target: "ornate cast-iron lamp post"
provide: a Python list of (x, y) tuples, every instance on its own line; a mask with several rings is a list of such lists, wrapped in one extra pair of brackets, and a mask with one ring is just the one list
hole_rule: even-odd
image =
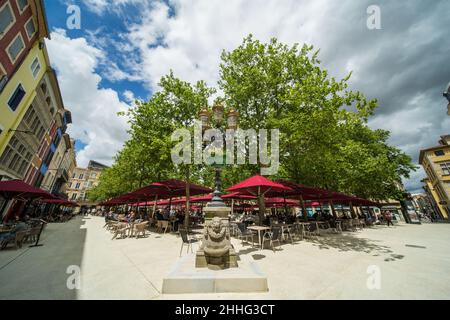
[[(223, 151), (223, 142), (227, 137), (226, 133), (227, 129), (236, 129), (238, 115), (236, 111), (232, 110), (226, 114), (223, 105), (219, 104), (215, 104), (211, 112), (207, 110), (201, 111), (199, 116), (202, 123), (202, 129), (204, 134), (207, 129), (216, 129), (220, 134), (216, 132), (209, 143), (205, 143), (204, 147), (216, 155), (222, 151), (222, 161), (214, 162), (215, 174), (215, 188), (212, 201), (203, 208), (205, 219), (205, 228), (201, 246), (196, 254), (196, 260), (195, 264), (196, 268), (203, 268), (207, 267), (216, 270), (238, 267), (237, 254), (231, 243), (229, 227), (229, 216), (231, 209), (226, 206), (221, 196), (222, 183), (221, 176), (222, 169), (226, 164), (226, 157)], [(222, 144), (219, 146), (214, 144), (215, 139), (222, 139)], [(216, 148), (222, 148), (222, 150), (214, 149)]]
[[(216, 103), (212, 109), (212, 112), (206, 109), (202, 110), (199, 115), (202, 124), (202, 128), (203, 132), (208, 129), (215, 129), (221, 131), (221, 138), (223, 142), (226, 137), (226, 130), (229, 129), (237, 130), (238, 114), (233, 108), (227, 113), (225, 115), (225, 109), (222, 104)], [(226, 207), (222, 198), (222, 181), (221, 177), (222, 169), (226, 163), (225, 155), (224, 154), (222, 164), (215, 164), (215, 189), (213, 195), (212, 202), (208, 205), (211, 207)], [(211, 140), (211, 143), (214, 143), (215, 139), (214, 136)], [(226, 123), (224, 123), (224, 116), (226, 116)]]

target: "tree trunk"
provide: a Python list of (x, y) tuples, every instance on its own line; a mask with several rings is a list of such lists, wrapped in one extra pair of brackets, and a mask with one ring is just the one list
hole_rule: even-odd
[(259, 214), (259, 225), (262, 226), (263, 224), (265, 213), (265, 207), (264, 194), (261, 193), (260, 188), (258, 190), (258, 196)]
[(190, 176), (189, 167), (187, 167), (186, 170), (186, 199), (185, 218), (184, 225), (187, 230), (189, 226), (190, 200)]
[(158, 195), (156, 195), (155, 198), (153, 207), (152, 218), (156, 217), (155, 216), (156, 208), (158, 199)]
[(352, 217), (356, 219), (357, 217), (358, 219), (358, 216), (353, 206), (352, 202), (349, 203), (350, 210)]
[(334, 205), (333, 201), (331, 199), (330, 204), (330, 205), (332, 212), (332, 213), (335, 219), (339, 218), (337, 216), (337, 215)]
[(303, 217), (305, 221), (308, 221), (308, 215), (306, 207), (305, 202), (302, 196), (300, 196), (300, 202), (302, 207), (303, 213)]

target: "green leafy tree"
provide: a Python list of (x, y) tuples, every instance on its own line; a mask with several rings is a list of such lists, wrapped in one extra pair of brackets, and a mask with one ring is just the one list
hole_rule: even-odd
[(280, 130), (280, 157), (281, 167), (278, 176), (310, 185), (349, 193), (369, 198), (382, 199), (400, 196), (398, 185), (403, 177), (408, 177), (410, 171), (415, 169), (410, 158), (399, 150), (387, 144), (388, 132), (379, 130), (371, 130), (367, 125), (367, 121), (377, 106), (377, 100), (367, 100), (362, 93), (348, 90), (348, 84), (351, 74), (339, 81), (329, 76), (327, 71), (321, 67), (318, 58), (318, 51), (314, 51), (312, 46), (287, 46), (273, 39), (268, 43), (262, 43), (250, 36), (244, 39), (243, 44), (233, 51), (222, 53), (220, 88), (224, 91), (228, 104), (233, 106), (241, 113), (240, 125), (245, 128), (275, 128)]
[[(222, 53), (218, 87), (224, 94), (224, 100), (228, 106), (235, 108), (240, 114), (239, 126), (244, 129), (280, 129), (280, 169), (278, 174), (271, 178), (285, 178), (305, 184), (348, 193), (367, 198), (377, 199), (402, 198), (403, 194), (398, 186), (415, 168), (409, 157), (398, 149), (388, 144), (389, 132), (369, 129), (367, 122), (377, 106), (377, 100), (368, 100), (361, 92), (349, 90), (348, 84), (351, 74), (339, 80), (329, 76), (327, 70), (320, 66), (319, 53), (311, 46), (288, 46), (273, 39), (266, 43), (262, 43), (249, 35), (236, 50)], [(216, 89), (208, 87), (203, 80), (193, 84), (177, 79), (172, 72), (160, 80), (160, 90), (154, 94), (148, 102), (138, 102), (128, 113), (130, 128), (130, 138), (116, 158), (113, 166), (102, 175), (100, 185), (89, 194), (96, 199), (105, 199), (134, 189), (152, 182), (172, 178), (177, 178), (213, 186), (214, 170), (209, 166), (174, 165), (171, 160), (171, 151), (175, 144), (171, 139), (172, 132), (180, 128), (191, 128), (201, 109), (205, 107)], [(240, 166), (234, 165), (223, 168), (223, 184), (224, 188), (260, 172), (261, 165), (247, 165)]]

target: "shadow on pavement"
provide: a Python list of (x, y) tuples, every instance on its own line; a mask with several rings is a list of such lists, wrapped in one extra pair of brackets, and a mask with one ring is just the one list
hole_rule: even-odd
[[(84, 222), (81, 217), (77, 217), (68, 222), (60, 224), (49, 224), (45, 230), (40, 241), (43, 245), (42, 247), (32, 248), (25, 247), (21, 249), (22, 251), (7, 263), (2, 262), (0, 273), (0, 299), (5, 300), (15, 299), (22, 300), (73, 300), (77, 299), (77, 292), (75, 289), (76, 281), (74, 276), (78, 267), (81, 267), (86, 236), (86, 229), (82, 229)], [(72, 290), (68, 288), (68, 284), (74, 285)], [(68, 270), (72, 270), (72, 273), (67, 273)]]
[(375, 256), (383, 256), (387, 255), (388, 256), (384, 261), (392, 261), (399, 260), (404, 258), (404, 256), (396, 254), (392, 251), (390, 247), (383, 245), (377, 244), (377, 240), (371, 240), (363, 238), (358, 238), (351, 234), (344, 233), (342, 234), (328, 234), (317, 239), (312, 240), (308, 241), (320, 249), (328, 249), (332, 248), (337, 249), (342, 252), (348, 252), (350, 251), (361, 252)]

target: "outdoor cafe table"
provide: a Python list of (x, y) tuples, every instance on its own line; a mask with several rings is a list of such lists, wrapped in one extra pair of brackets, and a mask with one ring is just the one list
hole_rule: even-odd
[(290, 228), (294, 225), (293, 224), (289, 224), (282, 223), (278, 224), (275, 224), (272, 226), (281, 227), (281, 237), (284, 239), (282, 240), (286, 240), (285, 231), (285, 230)]
[(325, 225), (329, 222), (319, 221), (312, 221), (308, 222), (297, 222), (293, 224), (303, 225), (301, 226), (307, 226), (311, 224), (311, 223), (315, 223), (316, 225), (317, 231), (319, 236), (320, 234), (320, 226)]
[(260, 245), (261, 250), (263, 249), (262, 234), (262, 232), (269, 231), (270, 229), (270, 227), (258, 226), (250, 226), (246, 229), (256, 231), (258, 232), (259, 247)]

